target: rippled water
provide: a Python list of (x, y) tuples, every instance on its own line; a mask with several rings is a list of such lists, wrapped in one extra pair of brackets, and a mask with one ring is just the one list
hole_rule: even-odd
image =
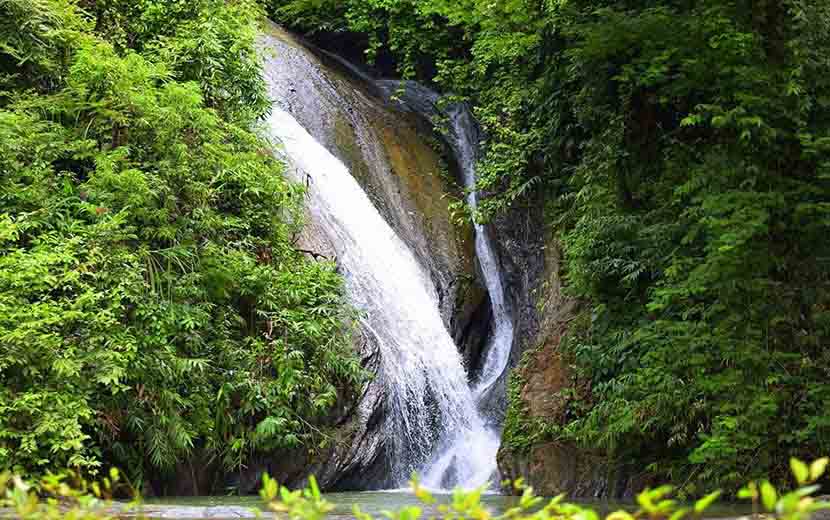
[[(411, 492), (407, 491), (385, 491), (330, 493), (325, 494), (325, 499), (334, 504), (335, 508), (331, 515), (338, 516), (350, 516), (355, 506), (359, 506), (362, 511), (377, 516), (381, 516), (383, 511), (393, 511), (404, 507), (417, 505), (423, 507), (427, 516), (432, 512), (437, 513), (437, 507), (424, 506)], [(261, 509), (263, 505), (260, 499), (254, 496), (206, 496), (204, 497), (170, 497), (146, 500), (148, 504), (213, 507), (220, 506), (240, 506)], [(491, 494), (482, 496), (482, 502), (490, 508), (494, 513), (503, 511), (515, 503), (516, 498), (502, 495)], [(437, 494), (438, 503), (449, 503), (452, 497), (447, 494)]]

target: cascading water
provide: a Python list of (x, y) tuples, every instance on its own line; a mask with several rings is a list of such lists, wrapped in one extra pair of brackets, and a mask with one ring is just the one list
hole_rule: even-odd
[[(478, 222), (474, 222), (475, 236), (475, 248), (493, 311), (494, 329), (493, 337), (485, 353), (484, 363), (474, 388), (474, 395), (479, 399), (485, 395), (502, 375), (508, 364), (514, 333), (513, 323), (506, 303), (502, 278), (489, 229)], [(451, 122), (450, 136), (464, 180), (465, 187), (468, 191), (467, 202), (474, 213), (478, 206), (478, 193), (476, 187), (476, 164), (478, 160), (478, 137), (477, 126), (466, 106), (455, 104), (446, 110)]]
[[(489, 296), (493, 314), (493, 334), (484, 353), (484, 361), (473, 387), (473, 397), (480, 412), (484, 400), (506, 369), (513, 343), (514, 327), (507, 305), (499, 267), (489, 228), (475, 221), (475, 249)], [(472, 487), (480, 485), (494, 475), (497, 467), (496, 455), (500, 442), (499, 425), (485, 422), (482, 428), (461, 431), (443, 443), (439, 456), (424, 469), (424, 482), (427, 486), (448, 488), (453, 486)], [(473, 212), (478, 208), (475, 167), (478, 159), (478, 128), (466, 105), (452, 103), (443, 110), (438, 108), (440, 98), (438, 94), (415, 82), (383, 81), (379, 83), (389, 98), (396, 99), (407, 108), (430, 118), (443, 115), (449, 121), (449, 130), (446, 136), (455, 154), (468, 193), (467, 202)]]
[(393, 415), (394, 431), (389, 432), (396, 448), (393, 471), (406, 479), (413, 462), (423, 458), (411, 452), (414, 448), (429, 451), (443, 431), (456, 431), (477, 428), (481, 420), (476, 411), (460, 357), (442, 322), (433, 285), (406, 246), (383, 219), (343, 163), (324, 148), (284, 109), (275, 106), (268, 121), (269, 133), (280, 142), (296, 181), (308, 183), (308, 207), (311, 214), (331, 235), (352, 303), (364, 312), (361, 324), (375, 336), (381, 351), (381, 373), (390, 401), (387, 405)]
[[(460, 356), (442, 320), (435, 284), (410, 248), (382, 216), (346, 166), (307, 131), (313, 127), (318, 135), (326, 124), (320, 105), (328, 95), (335, 105), (350, 102), (338, 92), (341, 87), (306, 55), (283, 41), (268, 41), (272, 49), (291, 56), (266, 59), (265, 78), (275, 103), (266, 128), (289, 164), (289, 175), (307, 186), (307, 209), (313, 222), (323, 230), (336, 254), (338, 266), (345, 277), (347, 293), (352, 304), (362, 311), (361, 326), (378, 347), (379, 365), (375, 383), (381, 386), (385, 401), (384, 430), (390, 477), (384, 481), (394, 486), (404, 486), (414, 469), (420, 472), (426, 485), (433, 488), (474, 487), (488, 483), (496, 472), (496, 453), (500, 442), (497, 424), (489, 424), (481, 412), (480, 402), (504, 372), (510, 352), (513, 330), (488, 229), (476, 223), (475, 248), (490, 297), (494, 318), (493, 334), (478, 378), (471, 389)], [(462, 169), (470, 206), (476, 207), (475, 170), (477, 143), (476, 127), (468, 111), (459, 105), (448, 110), (453, 126), (450, 141)], [(365, 129), (356, 129), (371, 161), (383, 160), (371, 145), (372, 133)], [(413, 83), (428, 103), (433, 111), (437, 95)], [(302, 99), (287, 97), (294, 87), (309, 90)], [(295, 83), (286, 84), (285, 75), (300, 76)], [(391, 86), (380, 81), (381, 91)], [(421, 109), (423, 115), (435, 115)]]

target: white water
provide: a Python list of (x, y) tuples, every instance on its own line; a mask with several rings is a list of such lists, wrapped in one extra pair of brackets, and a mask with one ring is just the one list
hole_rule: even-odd
[[(500, 429), (495, 425), (482, 422), (479, 428), (459, 432), (449, 443), (445, 443), (441, 453), (427, 468), (424, 479), (425, 485), (436, 487), (460, 486), (465, 488), (476, 487), (488, 482), (497, 472), (496, 456), (500, 443)], [(473, 389), (473, 398), (479, 410), (487, 393), (504, 373), (508, 363), (514, 335), (513, 323), (506, 304), (499, 266), (488, 228), (475, 222), (475, 249), (489, 295), (493, 316), (493, 335), (484, 353), (484, 361), (478, 379)], [(477, 140), (474, 122), (469, 112), (461, 106), (457, 106), (448, 111), (452, 125), (449, 137), (463, 175), (465, 186), (468, 191), (467, 202), (474, 212), (478, 203), (475, 168), (477, 157)]]
[(380, 375), (389, 400), (387, 404), (393, 430), (388, 432), (395, 448), (390, 457), (398, 486), (404, 485), (409, 476), (429, 455), (435, 444), (449, 432), (474, 432), (484, 428), (469, 387), (460, 356), (439, 315), (436, 289), (411, 252), (381, 216), (345, 166), (318, 142), (287, 112), (275, 105), (268, 122), (269, 133), (281, 143), (283, 152), (292, 167), (288, 169), (296, 181), (308, 184), (308, 207), (313, 219), (325, 229), (336, 251), (339, 266), (345, 275), (347, 291), (353, 304), (364, 312), (363, 326), (375, 336), (380, 348), (381, 362)]
[[(489, 230), (477, 221), (474, 225), (475, 231), (475, 248), (490, 299), (494, 318), (494, 336), (485, 357), (485, 361), (474, 392), (477, 398), (483, 396), (501, 376), (508, 364), (514, 333), (513, 323), (505, 301), (503, 284), (498, 263)], [(455, 146), (468, 192), (468, 204), (474, 212), (478, 206), (478, 193), (476, 189), (476, 174), (475, 169), (477, 144), (473, 139), (472, 129), (474, 124), (468, 111), (460, 110), (453, 116), (453, 125), (456, 142)]]

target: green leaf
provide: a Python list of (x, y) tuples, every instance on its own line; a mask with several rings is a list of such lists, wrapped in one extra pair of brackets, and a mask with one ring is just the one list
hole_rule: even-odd
[(690, 512), (689, 508), (681, 508), (670, 515), (669, 520), (680, 520), (683, 518)]
[(321, 495), (320, 490), (317, 483), (316, 478), (312, 474), (309, 478), (309, 487), (312, 493), (313, 498), (320, 500)]
[(814, 461), (810, 466), (810, 480), (815, 481), (819, 479), (825, 472), (827, 467), (830, 462), (830, 457), (824, 457)]
[(774, 511), (777, 501), (777, 493), (775, 489), (769, 481), (765, 480), (760, 484), (760, 492), (763, 505), (767, 511)]
[(802, 497), (810, 496), (821, 488), (821, 486), (813, 484), (815, 485), (812, 485), (801, 487), (794, 491), (797, 496)]
[(704, 511), (721, 495), (721, 491), (717, 490), (703, 497), (697, 501), (694, 505), (694, 512), (698, 514)]
[(801, 485), (805, 484), (808, 480), (810, 476), (810, 471), (805, 463), (796, 458), (790, 458), (790, 467), (793, 474), (798, 484)]
[(755, 482), (751, 482), (739, 490), (737, 496), (742, 499), (749, 499), (754, 500), (758, 498), (758, 490), (757, 486)]
[[(605, 520), (634, 520), (634, 517), (629, 513), (623, 510), (620, 510), (613, 512), (608, 515)], [(674, 518), (670, 520), (680, 520)]]

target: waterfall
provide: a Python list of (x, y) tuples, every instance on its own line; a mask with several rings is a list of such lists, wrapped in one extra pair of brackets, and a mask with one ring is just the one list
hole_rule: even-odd
[[(507, 307), (501, 273), (489, 228), (479, 222), (474, 222), (475, 236), (475, 248), (493, 311), (494, 329), (493, 337), (485, 353), (485, 360), (474, 390), (475, 395), (479, 400), (489, 391), (504, 372), (508, 363), (513, 341), (514, 333), (513, 323)], [(467, 198), (468, 204), (474, 213), (478, 206), (478, 193), (476, 187), (476, 173), (475, 169), (478, 158), (478, 137), (477, 126), (468, 109), (463, 105), (454, 105), (447, 110), (451, 121), (451, 131), (450, 136), (468, 192)]]
[[(506, 304), (500, 270), (489, 229), (478, 222), (474, 222), (475, 236), (475, 249), (490, 300), (493, 316), (493, 335), (483, 354), (484, 360), (478, 379), (473, 388), (473, 395), (477, 406), (481, 411), (484, 398), (505, 371), (509, 360), (514, 334), (513, 323)], [(481, 431), (462, 432), (451, 441), (441, 455), (426, 471), (424, 481), (427, 486), (441, 484), (450, 487), (454, 485), (465, 487), (478, 486), (482, 479), (491, 479), (497, 468), (496, 457), (500, 442), (500, 428), (494, 424), (485, 424)], [(448, 111), (451, 127), (449, 137), (460, 167), (468, 193), (467, 198), (468, 205), (475, 213), (478, 203), (475, 168), (477, 159), (478, 141), (476, 126), (469, 111), (462, 105), (454, 105)], [(470, 476), (457, 473), (453, 465), (464, 465), (465, 458), (481, 457), (487, 464), (478, 466)]]
[[(418, 257), (384, 217), (345, 164), (314, 136), (325, 134), (324, 104), (343, 105), (348, 112), (360, 108), (352, 101), (361, 95), (340, 92), (345, 88), (306, 53), (286, 41), (268, 40), (268, 45), (279, 54), (265, 60), (265, 79), (275, 103), (265, 129), (288, 164), (287, 175), (307, 186), (307, 210), (313, 223), (323, 231), (337, 258), (338, 268), (344, 275), (349, 302), (361, 312), (361, 327), (378, 348), (379, 360), (375, 384), (380, 385), (385, 401), (382, 427), (390, 477), (384, 481), (396, 487), (404, 486), (414, 470), (420, 473), (426, 486), (441, 490), (455, 486), (471, 488), (490, 483), (496, 471), (496, 454), (500, 441), (499, 427), (483, 416), (481, 402), (506, 369), (513, 333), (492, 241), (485, 226), (475, 224), (475, 249), (490, 299), (494, 318), (493, 332), (479, 376), (471, 387), (460, 355), (442, 320), (435, 283)], [(476, 207), (475, 168), (478, 141), (477, 128), (469, 112), (458, 104), (447, 112), (452, 122), (450, 141), (462, 170), (470, 207)], [(372, 144), (372, 133), (356, 127), (367, 161), (382, 161), (382, 156)], [(413, 93), (422, 93), (434, 113), (437, 95), (414, 83)], [(372, 86), (382, 91), (390, 89), (390, 82), (380, 82)], [(303, 90), (303, 96), (288, 97), (294, 89)], [(419, 110), (425, 116), (435, 115), (426, 110)]]
[[(479, 138), (478, 127), (466, 105), (459, 103), (450, 104), (442, 109), (439, 95), (414, 81), (378, 81), (389, 99), (395, 99), (404, 107), (428, 118), (444, 117), (449, 125), (446, 136), (454, 153), (463, 177), (469, 207), (475, 212), (478, 205), (478, 193), (476, 187), (476, 164), (478, 160)], [(508, 364), (514, 336), (513, 322), (506, 303), (501, 273), (489, 228), (481, 223), (474, 222), (476, 254), (490, 299), (493, 316), (493, 333), (483, 353), (484, 361), (472, 389), (473, 398), (481, 414), (487, 395), (504, 374)], [(444, 441), (438, 456), (423, 469), (425, 485), (432, 487), (473, 487), (483, 484), (496, 473), (496, 456), (500, 441), (500, 425), (485, 421), (482, 428), (461, 431)]]
[(336, 250), (338, 262), (346, 278), (346, 286), (352, 304), (362, 311), (362, 324), (380, 345), (381, 361), (380, 376), (385, 387), (394, 430), (388, 432), (395, 448), (392, 459), (398, 483), (404, 484), (414, 464), (426, 457), (438, 438), (446, 432), (474, 429), (481, 423), (459, 354), (440, 317), (434, 287), (411, 252), (381, 216), (345, 166), (318, 142), (285, 109), (275, 106), (268, 121), (269, 132), (281, 145), (295, 181), (308, 184), (308, 209), (314, 219), (326, 229)]

